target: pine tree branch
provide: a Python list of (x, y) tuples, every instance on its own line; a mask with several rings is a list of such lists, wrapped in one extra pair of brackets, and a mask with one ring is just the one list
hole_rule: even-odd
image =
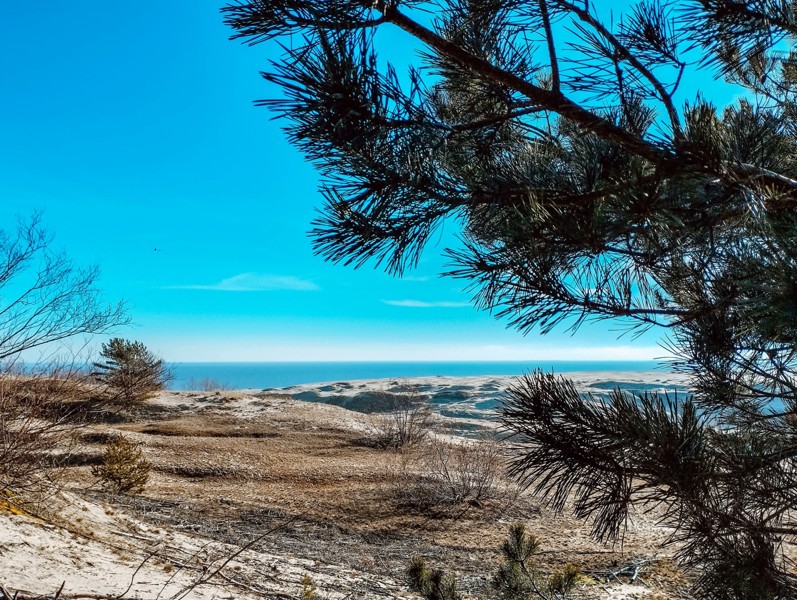
[(667, 92), (662, 83), (625, 45), (620, 42), (614, 34), (591, 14), (588, 9), (582, 9), (575, 5), (564, 0), (556, 0), (557, 4), (573, 13), (583, 22), (589, 25), (609, 42), (621, 58), (625, 60), (645, 78), (653, 87), (667, 112), (672, 130), (676, 141), (683, 137), (683, 133), (678, 112), (673, 103), (671, 95)]
[(747, 163), (736, 162), (729, 165), (731, 172), (743, 175), (757, 179), (764, 183), (773, 184), (777, 184), (778, 189), (787, 189), (793, 191), (797, 190), (797, 180), (794, 179), (768, 169)]
[[(797, 180), (751, 165), (731, 163), (724, 163), (724, 169), (719, 170), (690, 154), (671, 150), (644, 139), (585, 108), (558, 91), (544, 89), (465, 50), (460, 46), (445, 39), (401, 12), (398, 7), (383, 0), (377, 0), (377, 9), (382, 11), (385, 22), (390, 22), (449, 58), (483, 76), (522, 94), (545, 110), (556, 114), (575, 123), (582, 128), (658, 166), (665, 172), (694, 171), (725, 177), (728, 172), (742, 179), (753, 177), (793, 196), (797, 193)], [(651, 74), (651, 78), (657, 83), (662, 100), (669, 103), (668, 111), (674, 110), (670, 96), (659, 82)], [(681, 130), (676, 110), (671, 116), (674, 133)], [(634, 64), (646, 69), (625, 49)], [(562, 5), (584, 12), (567, 2)]]
[(605, 118), (585, 109), (559, 92), (542, 88), (508, 71), (504, 70), (465, 50), (460, 46), (447, 40), (400, 12), (396, 6), (383, 0), (378, 0), (378, 5), (384, 16), (385, 20), (397, 26), (442, 54), (477, 73), (522, 94), (546, 110), (555, 113), (604, 138), (656, 164), (671, 162), (675, 156), (673, 153), (635, 135)]
[(554, 38), (549, 14), (547, 4), (547, 0), (539, 0), (539, 7), (545, 31), (551, 71), (552, 85), (553, 92), (560, 92), (561, 86), (559, 67)]
[[(748, 1), (735, 0), (713, 3), (720, 6), (723, 13), (723, 21), (729, 22), (733, 16), (738, 20), (756, 21), (765, 24), (771, 27), (775, 27), (788, 34), (797, 37), (797, 23), (783, 19), (778, 15), (760, 11), (753, 7), (753, 3)], [(707, 2), (703, 2), (704, 6), (710, 4)]]

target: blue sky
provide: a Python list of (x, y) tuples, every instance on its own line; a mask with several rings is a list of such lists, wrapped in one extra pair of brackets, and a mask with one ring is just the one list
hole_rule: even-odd
[(80, 264), (99, 264), (102, 273), (100, 284), (109, 299), (126, 299), (134, 324), (118, 334), (142, 341), (169, 361), (364, 360), (440, 360), (647, 359), (662, 355), (655, 331), (634, 340), (610, 324), (585, 326), (574, 335), (564, 331), (523, 336), (471, 306), (461, 282), (437, 277), (444, 268), (441, 242), (428, 249), (419, 268), (400, 281), (368, 267), (357, 270), (329, 264), (314, 256), (306, 233), (320, 203), (317, 174), (285, 140), (279, 125), (265, 109), (253, 107), (254, 100), (276, 95), (258, 75), (275, 51), (266, 46), (250, 48), (229, 40), (218, 11), (221, 2), (202, 0), (144, 1), (134, 4), (82, 0), (78, 2), (18, 2), (6, 8), (0, 23), (0, 70), (4, 82), (0, 102), (0, 168), (1, 228), (13, 227), (17, 218), (39, 209), (58, 246)]

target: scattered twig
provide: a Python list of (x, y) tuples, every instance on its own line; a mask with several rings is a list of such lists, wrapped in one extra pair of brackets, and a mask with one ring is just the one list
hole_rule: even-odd
[(123, 532), (121, 531), (111, 530), (110, 533), (121, 536), (135, 539), (148, 542), (159, 542), (158, 538), (151, 538), (139, 535)]
[(188, 587), (172, 596), (169, 600), (180, 600), (185, 597), (198, 586), (207, 583), (223, 569), (234, 559), (241, 554), (266, 537), (290, 524), (298, 519), (300, 515), (295, 515), (288, 520), (274, 527), (245, 544), (231, 554), (213, 571), (209, 574), (198, 579)]
[(134, 583), (135, 578), (138, 573), (147, 561), (158, 553), (160, 547), (156, 547), (153, 551), (148, 554), (138, 566), (133, 573), (129, 584), (125, 591), (118, 595), (117, 598), (122, 598), (129, 592), (132, 587)]
[(618, 570), (607, 575), (606, 577), (607, 583), (621, 575), (628, 575), (630, 581), (634, 582), (637, 578), (640, 570), (643, 565), (651, 562), (650, 558), (625, 565)]
[[(293, 600), (294, 596), (270, 590), (266, 590), (259, 588), (253, 586), (240, 581), (237, 581), (227, 576), (223, 573), (219, 573), (218, 576), (231, 584), (261, 595), (268, 595), (268, 597), (281, 598), (289, 599)], [(276, 579), (271, 576), (266, 576), (273, 580)]]
[(159, 600), (162, 594), (166, 588), (181, 570), (190, 568), (204, 571), (204, 569), (187, 564), (193, 560), (213, 542), (209, 541), (204, 544), (189, 557), (186, 564), (177, 563), (173, 560), (173, 564), (177, 565), (178, 567), (161, 588), (156, 596), (155, 600)]

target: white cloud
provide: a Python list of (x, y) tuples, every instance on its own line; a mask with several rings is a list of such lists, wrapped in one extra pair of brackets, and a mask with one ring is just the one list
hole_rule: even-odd
[(315, 291), (320, 288), (313, 282), (293, 276), (283, 276), (252, 273), (242, 273), (209, 285), (189, 285), (169, 286), (170, 289), (183, 289), (239, 292), (282, 291), (286, 290), (295, 291)]
[(471, 306), (466, 302), (449, 302), (445, 301), (429, 302), (414, 300), (383, 300), (382, 303), (393, 306), (415, 308), (458, 308)]

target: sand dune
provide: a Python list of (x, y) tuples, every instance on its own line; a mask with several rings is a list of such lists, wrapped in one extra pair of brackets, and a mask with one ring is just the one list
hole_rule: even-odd
[[(319, 598), (410, 598), (401, 572), (414, 553), (456, 572), (464, 592), (483, 593), (509, 523), (521, 521), (544, 542), (539, 566), (544, 573), (574, 561), (588, 574), (578, 588), (579, 598), (682, 598), (686, 579), (672, 561), (673, 548), (659, 548), (669, 531), (656, 525), (655, 515), (635, 513), (622, 545), (600, 546), (590, 539), (588, 527), (567, 515), (555, 515), (533, 497), (524, 494), (513, 504), (418, 509), (398, 500), (395, 473), (408, 458), (362, 443), (374, 432), (374, 415), (348, 409), (366, 410), (386, 395), (412, 391), (430, 404), (452, 432), (489, 428), (500, 395), (510, 377), (424, 377), (408, 381), (378, 380), (318, 383), (279, 389), (207, 392), (163, 392), (121, 423), (97, 423), (86, 429), (61, 493), (52, 498), (46, 519), (0, 511), (0, 583), (10, 593), (53, 594), (63, 585), (62, 598), (114, 596), (152, 600), (170, 598), (299, 598), (305, 589), (315, 588)], [(155, 471), (142, 495), (112, 495), (101, 492), (88, 468), (102, 453), (101, 436), (115, 431), (141, 443)], [(580, 390), (602, 395), (618, 384), (638, 390), (683, 390), (684, 379), (661, 372), (633, 373), (571, 373)], [(633, 579), (622, 568), (640, 564), (639, 577)], [(240, 545), (250, 543), (245, 552), (233, 556)]]

